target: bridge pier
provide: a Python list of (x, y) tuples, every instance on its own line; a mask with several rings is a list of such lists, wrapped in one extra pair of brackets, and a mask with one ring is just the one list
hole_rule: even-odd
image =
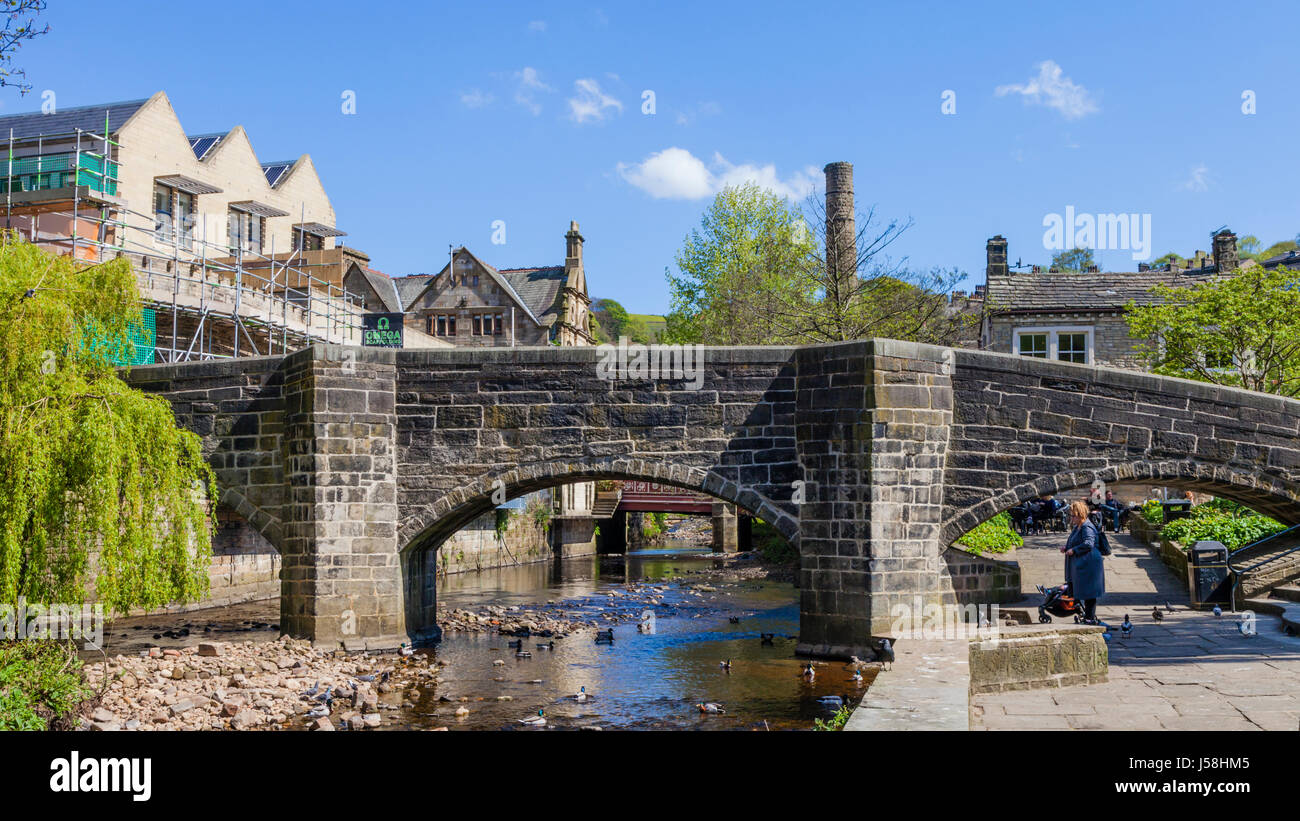
[(349, 649), (388, 649), (408, 640), (397, 532), (397, 476), (393, 444), (396, 432), (394, 362), (363, 349), (328, 347), (322, 351), (310, 348), (286, 357), (284, 368), (284, 422), (283, 443), (286, 498), (283, 508), (281, 624), (283, 631), (322, 646), (342, 646)]
[(869, 657), (880, 638), (891, 636), (898, 615), (893, 609), (941, 604), (943, 479), (952, 414), (952, 353), (946, 349), (889, 340), (874, 340), (857, 344), (801, 350), (798, 355), (796, 438), (805, 475), (804, 502), (800, 507), (801, 610), (799, 654), (824, 657)]
[(737, 513), (735, 505), (722, 502), (714, 502), (712, 506), (712, 543), (713, 551), (731, 553), (736, 552), (738, 548), (738, 532)]

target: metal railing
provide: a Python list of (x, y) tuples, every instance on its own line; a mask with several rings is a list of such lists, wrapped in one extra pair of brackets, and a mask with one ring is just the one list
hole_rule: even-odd
[(1279, 532), (1255, 541), (1229, 553), (1226, 564), (1234, 576), (1231, 598), (1232, 607), (1236, 612), (1239, 591), (1248, 574), (1256, 573), (1274, 562), (1293, 554), (1300, 553), (1300, 543), (1278, 553), (1272, 554), (1261, 560), (1252, 564), (1244, 566), (1239, 566), (1233, 561), (1233, 557), (1253, 548), (1258, 547), (1274, 540), (1280, 539), (1288, 534), (1299, 535), (1300, 525), (1294, 525)]

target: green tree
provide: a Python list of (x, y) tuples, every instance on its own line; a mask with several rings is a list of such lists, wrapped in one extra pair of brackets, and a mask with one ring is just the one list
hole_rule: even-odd
[(1300, 396), (1300, 312), (1295, 310), (1296, 294), (1300, 286), (1300, 273), (1280, 266), (1271, 271), (1253, 265), (1234, 275), (1184, 289), (1161, 284), (1153, 287), (1154, 304), (1138, 306), (1131, 301), (1126, 312), (1131, 336), (1146, 341), (1138, 347), (1154, 372), (1293, 397)]
[(1092, 250), (1085, 248), (1074, 248), (1074, 249), (1058, 252), (1052, 256), (1050, 267), (1055, 268), (1062, 272), (1084, 272), (1095, 263)]
[(958, 272), (936, 269), (918, 274), (887, 258), (885, 251), (911, 224), (910, 220), (879, 226), (873, 210), (857, 217), (856, 259), (832, 266), (813, 237), (825, 236), (824, 203), (810, 198), (806, 212), (753, 183), (721, 190), (676, 257), (680, 274), (667, 273), (672, 298), (663, 341), (717, 344), (800, 344), (843, 341), (878, 336), (942, 343), (954, 339), (963, 322), (974, 322), (974, 317), (954, 317), (947, 309), (946, 291), (963, 278)]
[(13, 602), (21, 595), (31, 601), (79, 603), (91, 592), (107, 607), (122, 613), (132, 607), (156, 608), (171, 601), (197, 601), (206, 591), (212, 544), (206, 506), (214, 502), (215, 483), (196, 436), (177, 427), (170, 404), (126, 385), (111, 362), (131, 347), (129, 328), (141, 315), (134, 277), (125, 258), (93, 266), (48, 254), (7, 234), (0, 242), (0, 601)]
[(1174, 262), (1183, 263), (1185, 258), (1175, 252), (1169, 252), (1151, 261), (1151, 266), (1155, 268)]

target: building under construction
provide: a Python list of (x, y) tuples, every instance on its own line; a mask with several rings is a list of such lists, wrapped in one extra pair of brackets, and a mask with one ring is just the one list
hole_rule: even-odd
[[(334, 211), (308, 155), (290, 161), (260, 162), (241, 126), (224, 133), (186, 135), (163, 91), (147, 99), (0, 117), (0, 138), (9, 142), (3, 171), (4, 225), (24, 239), (56, 253), (91, 262), (127, 257), (135, 271), (143, 304), (133, 364), (283, 353), (313, 342), (360, 344), (364, 307), (361, 295), (348, 292), (343, 283), (351, 269), (367, 269), (368, 256), (339, 242), (346, 233), (336, 228)], [(446, 345), (412, 328), (407, 334), (406, 347)]]

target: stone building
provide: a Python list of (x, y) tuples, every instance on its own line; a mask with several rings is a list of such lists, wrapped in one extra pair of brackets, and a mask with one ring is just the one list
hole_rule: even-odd
[[(361, 295), (367, 312), (402, 313), (406, 332), (423, 333), (440, 343), (463, 347), (498, 347), (556, 345), (561, 347), (594, 345), (583, 255), (584, 239), (575, 220), (565, 234), (565, 257), (562, 265), (506, 269), (495, 268), (464, 246), (450, 250), (447, 263), (436, 273), (391, 277), (358, 261), (350, 265), (342, 281), (347, 291)], [(548, 490), (500, 507), (496, 514), (479, 517), (449, 539), (441, 554), (456, 558), (441, 566), (449, 572), (517, 563), (525, 555), (536, 561), (552, 554), (538, 551), (532, 533), (520, 520), (524, 511), (545, 503), (554, 510), (550, 548), (564, 556), (595, 552), (597, 499), (594, 482), (563, 485), (553, 493)], [(510, 516), (508, 528), (496, 517)], [(498, 527), (505, 536), (497, 539)], [(522, 544), (527, 550), (514, 550)]]
[(1155, 298), (1150, 291), (1156, 284), (1190, 288), (1237, 269), (1236, 235), (1225, 229), (1215, 235), (1212, 256), (1199, 252), (1181, 268), (1177, 262), (1156, 268), (1140, 264), (1137, 271), (1066, 273), (1034, 266), (1027, 272), (1013, 271), (1008, 266), (1007, 240), (999, 235), (988, 240), (985, 296), (980, 329), (979, 348), (998, 352), (1083, 363), (1143, 370), (1141, 347), (1146, 341), (1130, 337), (1124, 311), (1129, 303), (1150, 304)]

